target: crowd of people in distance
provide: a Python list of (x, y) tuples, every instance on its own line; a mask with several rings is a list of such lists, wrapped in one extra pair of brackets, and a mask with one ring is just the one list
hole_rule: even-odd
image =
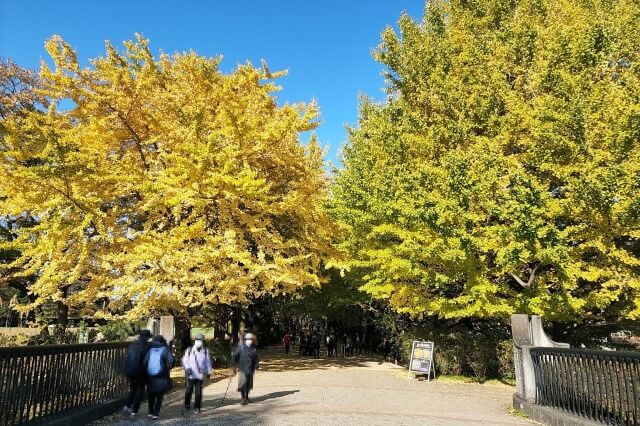
[(298, 347), (298, 352), (299, 356), (312, 356), (319, 359), (324, 345), (326, 357), (351, 356), (357, 356), (362, 355), (365, 351), (365, 346), (364, 337), (357, 333), (353, 334), (345, 333), (339, 334), (330, 329), (326, 334), (317, 330), (308, 332), (303, 331), (297, 332), (287, 331), (282, 338), (282, 343), (284, 346), (285, 354), (290, 355), (294, 344)]

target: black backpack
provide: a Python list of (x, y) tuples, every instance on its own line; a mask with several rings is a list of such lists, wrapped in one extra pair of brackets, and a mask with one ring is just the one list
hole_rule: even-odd
[(129, 348), (126, 356), (124, 368), (124, 375), (128, 377), (135, 377), (143, 375), (144, 371), (144, 367), (143, 363), (146, 352), (147, 346), (144, 342), (134, 342)]

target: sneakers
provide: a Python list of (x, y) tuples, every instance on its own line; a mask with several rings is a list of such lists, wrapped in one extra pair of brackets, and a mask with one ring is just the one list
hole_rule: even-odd
[(131, 410), (128, 406), (124, 406), (122, 410), (123, 414), (128, 414)]
[(159, 417), (159, 416), (151, 414), (147, 414), (149, 415), (147, 417), (153, 420), (157, 420)]
[(185, 405), (184, 408), (186, 410), (190, 410), (191, 408), (191, 406), (189, 405)]
[(138, 413), (136, 412), (131, 412), (130, 415), (130, 417), (134, 418), (136, 417)]

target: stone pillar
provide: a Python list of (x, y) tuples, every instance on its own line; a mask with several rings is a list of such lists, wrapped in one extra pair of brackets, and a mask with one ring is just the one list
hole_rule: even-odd
[(153, 336), (159, 335), (160, 333), (160, 326), (159, 322), (156, 318), (150, 317), (147, 322), (147, 329), (150, 331)]
[(531, 316), (524, 314), (515, 314), (511, 316), (512, 335), (514, 348), (514, 359), (516, 378), (516, 393), (520, 398), (532, 403), (536, 404), (536, 383), (535, 372), (532, 358), (530, 353), (530, 349), (536, 347), (562, 347), (569, 348), (568, 344), (555, 342), (550, 339), (543, 330), (541, 317), (536, 315)]
[(163, 336), (167, 342), (171, 342), (174, 338), (175, 334), (174, 316), (161, 316), (159, 323), (159, 334)]
[[(515, 314), (511, 316), (511, 323), (514, 354), (514, 360), (516, 384), (516, 393), (521, 399), (526, 399), (526, 395), (530, 393), (531, 383), (529, 371), (525, 371), (525, 367), (528, 369), (530, 365), (524, 365), (523, 359), (525, 355), (523, 348), (531, 347), (533, 342), (530, 335), (529, 316), (525, 314)], [(526, 356), (530, 359), (530, 355), (527, 350)], [(535, 381), (532, 388), (535, 390)]]

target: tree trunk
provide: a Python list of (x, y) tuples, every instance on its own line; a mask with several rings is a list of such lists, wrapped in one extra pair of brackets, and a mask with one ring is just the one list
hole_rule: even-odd
[(224, 337), (228, 330), (227, 327), (229, 316), (227, 309), (223, 306), (217, 306), (214, 313), (213, 318), (214, 335), (214, 339), (221, 342), (224, 341)]
[(192, 344), (191, 337), (191, 329), (190, 318), (183, 316), (176, 316), (174, 319), (175, 333), (174, 340), (176, 343), (176, 349), (180, 351), (180, 353), (184, 352)]
[(232, 321), (232, 325), (231, 338), (234, 346), (238, 345), (239, 339), (239, 335), (242, 312), (239, 307), (234, 307), (233, 309), (231, 321)]
[(57, 303), (56, 301), (57, 307), (57, 319), (56, 323), (58, 327), (65, 330), (68, 324), (68, 313), (69, 309), (67, 305), (60, 301), (58, 301)]

